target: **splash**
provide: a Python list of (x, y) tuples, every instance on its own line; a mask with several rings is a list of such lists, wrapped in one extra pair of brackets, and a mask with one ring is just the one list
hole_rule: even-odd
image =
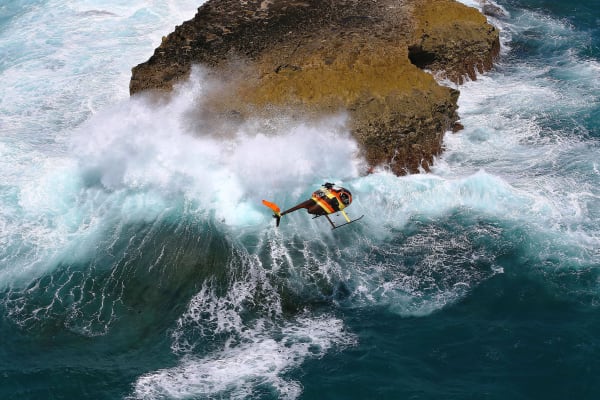
[(311, 317), (300, 317), (283, 325), (276, 334), (271, 330), (264, 332), (260, 327), (250, 330), (251, 341), (237, 345), (227, 346), (222, 350), (202, 358), (191, 356), (186, 357), (174, 368), (157, 371), (140, 377), (136, 383), (132, 399), (147, 399), (166, 398), (183, 399), (187, 398), (223, 396), (236, 399), (248, 398), (261, 393), (273, 393), (277, 398), (288, 399), (298, 398), (303, 390), (300, 382), (284, 377), (287, 372), (298, 367), (307, 359), (321, 357), (334, 346), (341, 349), (356, 342), (354, 336), (344, 332), (342, 320), (329, 316)]

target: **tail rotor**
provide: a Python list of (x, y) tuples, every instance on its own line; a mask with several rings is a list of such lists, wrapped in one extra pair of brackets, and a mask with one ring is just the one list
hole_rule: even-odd
[(281, 216), (281, 214), (280, 209), (278, 205), (272, 202), (270, 202), (266, 200), (262, 200), (263, 205), (264, 205), (269, 208), (273, 211), (273, 217), (276, 218), (276, 227), (278, 227), (280, 222)]

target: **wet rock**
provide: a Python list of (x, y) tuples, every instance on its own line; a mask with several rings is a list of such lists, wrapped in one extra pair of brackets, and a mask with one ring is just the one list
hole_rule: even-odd
[(483, 0), (482, 3), (482, 12), (486, 15), (497, 18), (502, 18), (506, 17), (506, 12), (499, 6), (495, 4)]

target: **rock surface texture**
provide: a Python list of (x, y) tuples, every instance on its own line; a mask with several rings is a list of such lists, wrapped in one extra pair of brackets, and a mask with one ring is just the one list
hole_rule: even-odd
[(387, 165), (398, 175), (429, 168), (435, 155), (442, 151), (443, 134), (458, 121), (457, 107), (458, 91), (441, 85), (425, 69), (458, 83), (490, 68), (499, 50), (499, 32), (476, 10), (450, 0), (210, 0), (200, 7), (195, 17), (179, 26), (165, 38), (149, 60), (133, 68), (130, 89), (132, 95), (144, 91), (170, 91), (175, 84), (189, 78), (192, 65), (199, 64), (224, 81), (219, 87), (219, 94), (203, 105), (207, 115), (233, 116), (240, 120), (256, 115), (268, 117), (282, 112), (300, 115), (319, 116), (345, 111), (349, 116), (349, 127), (371, 167)]

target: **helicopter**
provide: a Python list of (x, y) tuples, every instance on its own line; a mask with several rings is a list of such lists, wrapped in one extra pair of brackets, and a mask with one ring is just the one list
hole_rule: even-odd
[[(266, 200), (262, 200), (263, 205), (269, 208), (273, 211), (273, 217), (276, 218), (276, 225), (278, 228), (282, 216), (301, 209), (306, 209), (309, 214), (314, 215), (313, 219), (323, 216), (327, 219), (333, 230), (362, 219), (364, 215), (352, 220), (345, 212), (345, 208), (351, 204), (352, 200), (352, 195), (349, 190), (331, 183), (326, 182), (318, 189), (312, 193), (311, 198), (296, 205), (282, 212), (277, 204)], [(340, 211), (347, 222), (337, 225), (332, 221), (329, 215)]]

